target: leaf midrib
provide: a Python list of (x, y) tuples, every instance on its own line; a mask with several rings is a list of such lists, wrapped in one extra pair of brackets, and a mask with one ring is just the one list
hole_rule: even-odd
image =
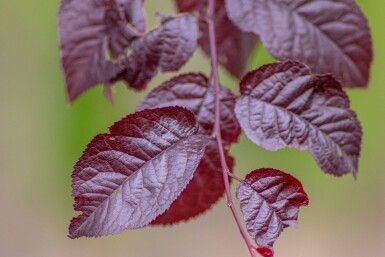
[[(300, 118), (300, 120), (304, 122), (307, 126), (308, 127), (312, 127), (318, 131), (319, 131), (327, 138), (331, 140), (338, 148), (339, 149), (341, 149), (345, 155), (349, 156), (339, 145), (338, 143), (334, 141), (331, 137), (318, 127), (302, 117), (302, 116), (295, 113), (285, 108), (274, 104), (269, 102), (264, 101), (254, 96), (250, 95), (246, 95), (246, 96), (254, 99), (268, 105), (275, 107), (275, 108), (283, 110), (284, 112), (288, 112), (289, 114)], [(335, 108), (341, 109), (342, 108), (334, 107)], [(287, 146), (291, 148), (293, 147)]]
[[(297, 11), (298, 7), (296, 9), (292, 9), (285, 4), (278, 2), (275, 0), (273, 1), (276, 5), (280, 6), (290, 14), (296, 15), (299, 17), (314, 28), (317, 32), (325, 38), (341, 52), (344, 59), (348, 59), (349, 63), (353, 66), (356, 71), (360, 74), (361, 80), (365, 80), (365, 77), (350, 56), (346, 54), (343, 50), (340, 45), (339, 45), (335, 42), (325, 33), (317, 26), (308, 19), (302, 15)], [(307, 4), (309, 3), (307, 3), (300, 6), (301, 7)]]
[[(76, 230), (71, 233), (72, 234), (76, 234), (76, 232), (80, 230), (95, 213), (105, 202), (109, 200), (112, 195), (114, 195), (115, 191), (119, 189), (121, 190), (123, 185), (135, 174), (144, 167), (157, 158), (162, 154), (163, 154), (170, 149), (174, 147), (180, 143), (188, 140), (193, 137), (198, 136), (204, 136), (199, 134), (194, 134), (182, 139), (181, 139), (175, 143), (169, 146), (165, 149), (147, 161), (135, 171), (124, 179), (124, 181), (104, 200), (95, 208), (92, 212)], [(126, 155), (128, 154), (123, 152), (121, 152)], [(101, 175), (101, 172), (97, 173)], [(80, 216), (84, 214), (84, 212), (80, 215)], [(125, 136), (120, 136), (123, 137)], [(102, 151), (105, 152), (107, 151)]]

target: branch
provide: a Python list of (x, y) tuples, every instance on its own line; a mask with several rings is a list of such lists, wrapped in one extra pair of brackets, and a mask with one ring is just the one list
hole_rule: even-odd
[(246, 232), (243, 227), (233, 203), (229, 180), (229, 174), (231, 174), (226, 162), (221, 135), (220, 124), (220, 112), (221, 100), (219, 79), (218, 70), (218, 64), (216, 44), (215, 35), (214, 16), (215, 6), (215, 0), (208, 0), (207, 18), (206, 19), (208, 25), (209, 31), (210, 44), (211, 58), (211, 65), (212, 69), (211, 74), (214, 84), (215, 90), (215, 114), (214, 135), (216, 139), (219, 151), (224, 183), (225, 187), (227, 200), (227, 204), (230, 208), (241, 234), (244, 239), (247, 246), (252, 257), (256, 257), (253, 244), (250, 241)]

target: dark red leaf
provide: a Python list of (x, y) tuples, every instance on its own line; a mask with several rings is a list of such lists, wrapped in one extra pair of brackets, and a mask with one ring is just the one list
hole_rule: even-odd
[(356, 116), (355, 112), (351, 110), (349, 100), (340, 83), (330, 75), (313, 75), (307, 67), (300, 63), (291, 61), (269, 64), (247, 74), (242, 80), (240, 85), (242, 94), (237, 100), (235, 112), (247, 136), (256, 144), (272, 151), (282, 148), (286, 146), (300, 150), (308, 149), (324, 172), (338, 176), (352, 172), (356, 177), (362, 134), (361, 126)]
[(316, 73), (332, 73), (347, 86), (367, 86), (370, 66), (372, 59), (372, 42), (367, 20), (355, 0), (269, 0), (226, 0), (229, 17), (244, 31), (257, 34), (273, 56), (281, 60), (296, 59), (305, 63)]
[[(162, 84), (147, 95), (138, 106), (136, 110), (142, 110), (148, 108), (152, 108), (168, 106), (184, 106), (196, 114), (198, 123), (207, 135), (211, 135), (214, 127), (215, 111), (215, 93), (213, 85), (210, 85), (208, 79), (205, 75), (197, 73), (187, 73), (174, 78)], [(240, 127), (234, 112), (235, 100), (229, 100), (222, 103), (221, 108), (221, 134), (224, 141), (228, 144), (237, 142), (240, 134)], [(221, 95), (225, 98), (233, 98), (234, 96), (228, 88), (221, 86)]]
[(142, 227), (146, 225), (169, 208), (171, 204), (186, 187), (199, 163), (209, 138), (198, 133), (198, 125), (192, 112), (180, 107), (167, 107), (158, 109), (148, 110), (129, 115), (113, 125), (110, 129), (110, 134), (99, 134), (90, 142), (75, 166), (72, 175), (72, 192), (75, 200), (74, 207), (76, 211), (82, 211), (81, 215), (72, 219), (69, 229), (69, 237), (74, 238), (85, 236), (98, 236), (117, 233), (126, 229)]
[(117, 16), (118, 20), (109, 27), (110, 32), (109, 35), (109, 45), (110, 52), (112, 57), (116, 59), (125, 57), (127, 53), (126, 52), (132, 41), (136, 39), (145, 33), (146, 27), (146, 20), (144, 15), (143, 4), (143, 0), (115, 0), (117, 4)]
[(167, 17), (161, 26), (142, 37), (134, 41), (131, 46), (132, 53), (125, 62), (126, 70), (123, 77), (130, 87), (140, 90), (145, 88), (149, 80), (158, 73), (159, 69), (163, 72), (172, 71), (176, 71), (184, 65), (192, 55), (196, 48), (198, 37), (198, 22), (196, 17), (192, 15), (182, 15), (174, 17)]
[[(240, 207), (243, 214), (248, 232), (259, 246), (271, 248), (285, 227), (296, 227), (297, 223), (299, 208), (301, 206), (307, 206), (308, 202), (307, 194), (304, 191), (301, 182), (294, 177), (282, 171), (270, 168), (264, 168), (253, 171), (247, 175), (244, 183), (239, 184), (236, 190), (236, 196), (240, 203)], [(264, 253), (267, 257), (269, 253), (266, 248), (259, 248), (261, 254)]]
[[(217, 144), (215, 140), (210, 140), (210, 141), (206, 148), (205, 152), (197, 169), (192, 179), (186, 188), (176, 200), (172, 204), (170, 208), (164, 213), (156, 218), (151, 224), (163, 224), (163, 225), (176, 223), (181, 221), (185, 221), (205, 212), (222, 197), (225, 191), (222, 172)], [(225, 151), (228, 167), (232, 172), (233, 166), (233, 158), (229, 155), (228, 151)]]
[[(137, 0), (119, 0), (124, 6), (119, 5), (113, 0), (85, 0), (81, 1), (69, 0), (62, 0), (59, 9), (59, 38), (61, 50), (62, 64), (66, 76), (67, 92), (70, 101), (72, 101), (81, 93), (91, 87), (99, 83), (107, 82), (116, 77), (122, 70), (116, 58), (129, 45), (131, 41), (137, 37), (137, 29), (133, 26), (138, 26), (138, 30), (143, 30), (145, 25), (144, 16), (142, 8), (133, 10), (127, 10), (131, 7), (140, 8), (142, 2)], [(128, 24), (127, 21), (135, 21), (134, 25)], [(124, 18), (120, 13), (126, 11), (126, 15)], [(109, 51), (111, 51), (112, 59), (108, 58)]]
[[(216, 0), (215, 17), (214, 21), (216, 32), (216, 40), (218, 56), (220, 64), (224, 66), (234, 77), (241, 78), (245, 73), (248, 60), (257, 42), (257, 37), (251, 33), (244, 33), (230, 21), (227, 15), (224, 0)], [(175, 1), (180, 12), (204, 11), (208, 0), (194, 0), (190, 1), (180, 0)], [(211, 56), (210, 51), (210, 43), (207, 23), (202, 20), (200, 23), (201, 36), (199, 40), (199, 44), (207, 56)]]
[(179, 11), (181, 12), (185, 12), (200, 11), (206, 8), (207, 2), (206, 0), (175, 0), (175, 2)]
[[(202, 213), (216, 203), (224, 193), (224, 187), (218, 150), (215, 140), (211, 140), (206, 148), (205, 153), (192, 180), (185, 190), (166, 212), (155, 220), (152, 224), (170, 224), (189, 219)], [(203, 74), (191, 73), (187, 73), (174, 78), (166, 82), (152, 91), (147, 96), (139, 105), (137, 110), (177, 105), (185, 107), (189, 109), (195, 113), (200, 127), (200, 132), (210, 136), (212, 133), (214, 122), (214, 90), (212, 85), (209, 85), (208, 79)], [(222, 135), (226, 144), (237, 142), (240, 134), (240, 128), (234, 113), (235, 100), (230, 100), (222, 104), (221, 113), (222, 125), (221, 123)], [(228, 165), (231, 171), (233, 166), (233, 159), (226, 150), (225, 152)], [(229, 89), (222, 87), (222, 92), (223, 96), (229, 98), (234, 97)]]

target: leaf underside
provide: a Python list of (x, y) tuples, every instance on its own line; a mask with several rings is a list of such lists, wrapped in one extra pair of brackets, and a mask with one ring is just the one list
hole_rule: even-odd
[[(257, 36), (251, 33), (247, 33), (243, 32), (228, 18), (224, 0), (216, 0), (215, 3), (214, 22), (216, 33), (216, 43), (219, 62), (230, 74), (240, 79), (245, 73), (247, 67), (247, 63), (250, 56), (257, 43)], [(198, 11), (202, 14), (204, 12), (207, 4), (207, 0), (175, 0), (176, 4), (180, 12), (189, 12)], [(198, 42), (207, 57), (211, 57), (209, 33), (207, 23), (202, 20), (199, 24), (201, 35)]]
[(180, 107), (168, 107), (143, 111), (127, 116), (110, 127), (110, 134), (98, 134), (89, 144), (75, 166), (72, 175), (72, 192), (75, 200), (74, 209), (83, 212), (77, 217), (72, 219), (69, 229), (69, 237), (74, 238), (85, 236), (99, 236), (118, 233), (126, 229), (131, 229), (145, 226), (169, 208), (171, 204), (185, 188), (191, 179), (202, 157), (209, 138), (204, 135), (198, 133), (199, 127), (192, 112)]
[(196, 17), (192, 15), (186, 14), (173, 17), (166, 17), (159, 28), (155, 29), (144, 36), (134, 41), (131, 46), (132, 53), (124, 62), (126, 68), (121, 78), (125, 80), (130, 87), (140, 90), (146, 87), (150, 79), (156, 75), (159, 71), (166, 72), (179, 70), (189, 59), (196, 49), (198, 38), (198, 21)]
[(372, 42), (367, 20), (360, 8), (354, 0), (341, 0), (337, 1), (331, 0), (225, 0), (230, 19), (245, 32), (252, 32), (259, 36), (263, 43), (273, 56), (281, 60), (295, 59), (305, 63), (316, 73), (331, 73), (341, 80), (345, 86), (356, 87), (366, 87), (368, 83), (370, 66), (372, 59)]
[(357, 173), (362, 134), (361, 126), (354, 111), (351, 110), (349, 100), (340, 83), (330, 75), (315, 75), (303, 64), (292, 61), (287, 61), (279, 63), (269, 64), (247, 74), (242, 80), (240, 85), (241, 95), (237, 100), (235, 111), (241, 126), (250, 140), (260, 146), (272, 151), (286, 147), (295, 148), (299, 150), (304, 150), (308, 149), (322, 170), (327, 173), (338, 176), (351, 172), (355, 177)]
[(296, 227), (297, 223), (299, 208), (301, 206), (307, 206), (308, 202), (307, 194), (304, 191), (301, 182), (289, 174), (272, 168), (262, 168), (249, 173), (246, 177), (245, 182), (238, 185), (236, 191), (236, 196), (240, 203), (240, 207), (243, 214), (248, 232), (260, 247), (258, 252), (266, 256), (272, 256), (272, 251), (266, 248), (272, 248), (275, 241), (286, 227)]
[[(67, 92), (70, 101), (73, 101), (76, 97), (89, 88), (99, 83), (104, 83), (116, 78), (122, 70), (116, 57), (124, 52), (119, 53), (116, 51), (123, 51), (136, 38), (138, 33), (144, 31), (146, 25), (142, 5), (142, 1), (134, 0), (120, 0), (118, 4), (115, 0), (85, 0), (81, 1), (69, 0), (62, 0), (60, 6), (58, 14), (59, 18), (59, 40), (61, 51), (62, 64), (66, 76)], [(131, 7), (135, 7), (136, 12), (132, 12)], [(132, 21), (134, 24), (129, 24), (127, 20)], [(111, 58), (107, 57), (110, 51)]]
[(66, 79), (66, 86), (68, 97), (71, 102), (88, 89), (100, 83), (105, 83), (107, 96), (112, 99), (111, 88), (116, 81), (125, 80), (129, 87), (140, 90), (145, 88), (150, 79), (160, 71), (164, 72), (175, 71), (185, 64), (196, 49), (198, 37), (198, 22), (195, 16), (186, 14), (162, 19), (162, 24), (157, 28), (145, 34), (146, 22), (143, 7), (143, 0), (85, 0), (81, 1), (69, 0), (62, 0), (59, 9), (59, 35), (62, 63)]
[(115, 0), (117, 3), (119, 5), (123, 8), (119, 11), (121, 11), (121, 15), (126, 22), (131, 25), (140, 32), (143, 33), (146, 31), (146, 19), (144, 9), (144, 0)]
[[(211, 207), (224, 193), (223, 177), (222, 172), (216, 140), (211, 139), (206, 148), (205, 152), (192, 180), (187, 187), (167, 211), (152, 222), (152, 224), (170, 224), (189, 219), (202, 213)], [(189, 109), (196, 115), (198, 123), (200, 127), (199, 133), (211, 136), (214, 124), (214, 91), (213, 86), (209, 84), (207, 77), (202, 74), (196, 73), (187, 73), (174, 78), (164, 83), (148, 94), (138, 106), (136, 110), (142, 110), (148, 108), (154, 108), (178, 105)], [(240, 127), (237, 121), (234, 111), (235, 101), (231, 100), (221, 104), (221, 132), (226, 145), (237, 142), (240, 134)], [(231, 171), (233, 167), (233, 159), (226, 149), (225, 154), (228, 166)], [(233, 97), (231, 91), (225, 87), (221, 87), (223, 97)]]

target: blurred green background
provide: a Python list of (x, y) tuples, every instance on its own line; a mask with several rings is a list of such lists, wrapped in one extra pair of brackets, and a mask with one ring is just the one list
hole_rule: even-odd
[[(115, 89), (116, 105), (111, 105), (103, 96), (101, 87), (96, 87), (82, 95), (71, 107), (67, 105), (57, 43), (56, 14), (59, 1), (0, 0), (0, 207), (0, 256), (57, 257), (77, 256), (156, 257), (230, 257), (249, 256), (230, 213), (223, 200), (205, 215), (187, 223), (167, 228), (146, 228), (97, 239), (83, 239), (71, 240), (66, 237), (69, 220), (73, 215), (70, 187), (70, 176), (73, 165), (85, 146), (97, 133), (105, 132), (108, 126), (133, 110), (145, 93), (138, 94), (128, 90), (120, 83)], [(258, 167), (270, 166), (291, 172), (301, 180), (310, 198), (310, 205), (299, 214), (300, 229), (287, 229), (276, 243), (276, 252), (278, 257), (361, 257), (365, 256), (378, 257), (385, 256), (385, 173), (383, 168), (385, 135), (385, 88), (384, 82), (385, 52), (385, 41), (383, 12), (385, 5), (383, 0), (361, 1), (361, 5), (368, 17), (372, 28), (375, 57), (369, 90), (348, 90), (352, 104), (362, 122), (364, 129), (362, 152), (358, 180), (354, 181), (353, 177), (334, 178), (322, 173), (308, 153), (291, 150), (283, 150), (272, 153), (253, 145), (242, 135), (239, 145), (233, 147), (232, 152), (237, 159), (236, 172), (240, 177)], [(153, 14), (157, 11), (165, 13), (174, 12), (170, 1), (147, 0), (146, 7), (151, 26), (156, 24)], [(208, 62), (199, 51), (183, 70), (200, 70), (208, 72)], [(259, 47), (251, 60), (250, 69), (272, 60), (263, 48)], [(237, 83), (222, 72), (222, 82), (235, 89)], [(161, 75), (151, 82), (150, 89), (171, 75)]]

